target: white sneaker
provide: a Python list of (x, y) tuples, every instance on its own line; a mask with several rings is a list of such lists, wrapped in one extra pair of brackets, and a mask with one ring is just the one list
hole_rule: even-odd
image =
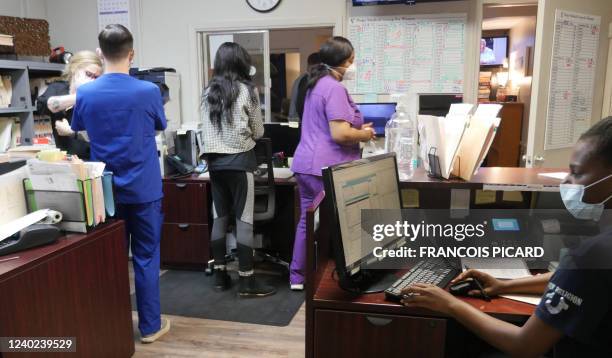
[(159, 330), (157, 332), (141, 337), (141, 342), (144, 343), (152, 343), (156, 341), (156, 340), (160, 338), (169, 331), (171, 324), (170, 325), (170, 320), (166, 318), (161, 318), (161, 326)]
[(290, 289), (294, 291), (303, 291), (304, 289), (304, 284), (290, 284)]

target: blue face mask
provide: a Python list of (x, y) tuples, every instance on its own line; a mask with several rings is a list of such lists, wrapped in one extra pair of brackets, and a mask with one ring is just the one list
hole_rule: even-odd
[(598, 221), (603, 213), (605, 203), (612, 198), (612, 195), (600, 203), (595, 204), (591, 204), (583, 202), (585, 190), (594, 185), (595, 185), (612, 177), (612, 174), (587, 186), (576, 184), (560, 184), (560, 191), (561, 197), (567, 210), (577, 219)]

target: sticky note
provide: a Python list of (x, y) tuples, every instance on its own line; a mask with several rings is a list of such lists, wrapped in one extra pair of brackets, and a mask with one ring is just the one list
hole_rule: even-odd
[(401, 191), (402, 203), (403, 208), (418, 208), (419, 206), (419, 194), (418, 190), (414, 189), (402, 189)]
[(523, 201), (523, 197), (521, 192), (517, 191), (504, 191), (503, 194), (502, 200), (508, 202), (521, 202)]
[(470, 201), (470, 189), (451, 189), (451, 199), (450, 208), (451, 210), (456, 209), (469, 209)]
[(496, 191), (478, 190), (476, 190), (475, 195), (475, 204), (478, 205), (487, 204), (491, 204), (496, 202)]

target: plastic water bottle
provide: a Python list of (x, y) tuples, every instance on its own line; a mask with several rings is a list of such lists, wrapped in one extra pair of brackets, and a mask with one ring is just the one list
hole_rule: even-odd
[(407, 112), (405, 104), (399, 101), (394, 114), (385, 126), (385, 152), (395, 152), (398, 166), (398, 173), (400, 180), (406, 180), (411, 179), (416, 168), (418, 155), (417, 148), (416, 121)]

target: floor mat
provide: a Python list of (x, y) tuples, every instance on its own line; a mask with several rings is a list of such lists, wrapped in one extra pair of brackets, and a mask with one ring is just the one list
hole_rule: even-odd
[[(208, 319), (277, 326), (287, 326), (301, 306), (304, 300), (304, 292), (290, 291), (287, 275), (263, 274), (258, 275), (268, 284), (274, 286), (277, 290), (276, 294), (268, 297), (256, 298), (239, 298), (238, 293), (238, 277), (236, 272), (230, 272), (233, 284), (230, 290), (219, 292), (213, 290), (214, 276), (207, 276), (202, 272), (169, 270), (160, 277), (160, 288), (161, 310), (162, 314)], [(135, 295), (132, 295), (132, 305), (135, 309)]]

